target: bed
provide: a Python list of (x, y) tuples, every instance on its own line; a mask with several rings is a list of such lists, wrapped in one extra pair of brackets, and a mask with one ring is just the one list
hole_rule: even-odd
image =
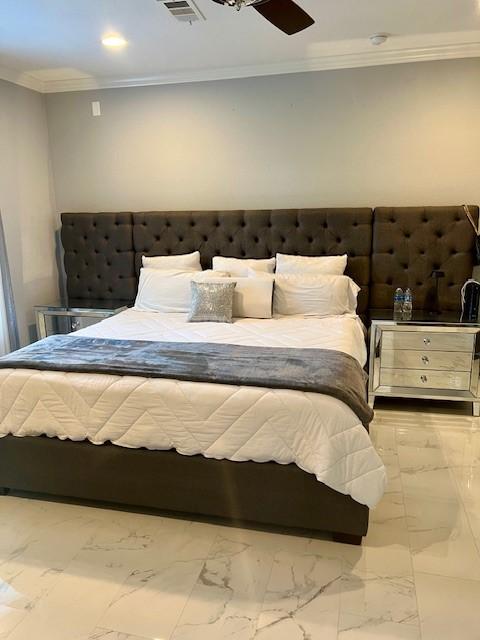
[[(0, 443), (0, 485), (7, 488), (160, 509), (164, 511), (280, 527), (332, 532), (335, 539), (358, 544), (368, 528), (368, 510), (381, 498), (386, 476), (364, 426), (347, 406), (335, 398), (293, 390), (240, 389), (205, 383), (86, 374), (2, 369), (2, 427)], [(362, 288), (358, 312), (363, 315), (368, 309), (373, 214), (369, 209), (314, 210), (237, 212), (158, 212), (138, 214), (64, 214), (62, 232), (69, 294), (74, 297), (134, 299), (140, 256), (177, 254), (199, 249), (207, 267), (214, 255), (263, 258), (280, 252), (312, 255), (349, 254), (348, 272)], [(76, 334), (92, 338), (139, 339), (149, 341), (216, 343), (330, 349), (349, 354), (363, 367), (366, 357), (362, 322), (356, 317), (318, 319), (286, 318), (258, 321), (244, 319), (229, 326), (187, 325), (184, 317), (170, 317), (129, 310)], [(184, 429), (172, 448), (172, 429), (178, 421), (179, 408)], [(289, 442), (278, 437), (278, 425)], [(228, 412), (218, 409), (230, 405)]]

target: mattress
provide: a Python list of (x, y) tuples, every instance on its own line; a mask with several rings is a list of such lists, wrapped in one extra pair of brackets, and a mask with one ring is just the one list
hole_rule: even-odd
[[(62, 439), (86, 440), (99, 445), (109, 441), (118, 446), (163, 450), (174, 449), (182, 455), (200, 454), (210, 458), (260, 462), (273, 461), (282, 464), (294, 463), (336, 491), (350, 495), (359, 502), (372, 508), (382, 496), (386, 482), (385, 470), (367, 432), (355, 414), (342, 402), (329, 396), (309, 392), (101, 374), (88, 374), (18, 369), (0, 369), (0, 435), (32, 436), (44, 434)], [(366, 360), (364, 328), (357, 316), (317, 318), (299, 316), (277, 317), (270, 320), (238, 319), (232, 324), (210, 323), (187, 323), (185, 315), (152, 313), (130, 309), (76, 333), (82, 336), (176, 342), (213, 342), (230, 344), (334, 349), (350, 354), (363, 366)]]

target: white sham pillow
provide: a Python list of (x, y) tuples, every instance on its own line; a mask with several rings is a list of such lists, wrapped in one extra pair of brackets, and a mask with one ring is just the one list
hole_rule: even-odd
[(212, 269), (208, 269), (200, 272), (195, 272), (195, 281), (200, 282), (214, 278), (220, 278), (229, 277), (231, 273), (220, 271), (215, 271)]
[(199, 250), (191, 253), (187, 254), (160, 256), (142, 256), (142, 266), (146, 268), (167, 270), (176, 269), (192, 269), (196, 271), (201, 271), (200, 255)]
[(346, 276), (323, 275), (277, 274), (275, 278), (273, 310), (275, 314), (284, 315), (301, 315), (322, 317), (355, 313), (357, 305), (357, 298), (360, 288), (353, 280)]
[(332, 256), (301, 256), (276, 253), (276, 274), (311, 274), (334, 275), (343, 275), (345, 271), (347, 263), (347, 254)]
[(211, 276), (205, 277), (206, 271), (194, 278), (194, 280), (200, 282), (206, 282), (219, 283), (232, 282), (236, 283), (233, 299), (233, 317), (242, 318), (249, 318), (268, 319), (272, 317), (272, 299), (274, 279), (273, 274), (262, 273), (259, 277), (230, 276), (224, 272), (214, 272), (210, 271)]
[(248, 270), (252, 269), (255, 271), (272, 274), (275, 269), (275, 258), (263, 259), (242, 259), (217, 256), (213, 256), (212, 266), (214, 271), (221, 271), (228, 272), (233, 276), (248, 276)]
[(134, 308), (143, 311), (153, 311), (167, 313), (188, 313), (190, 309), (191, 293), (191, 282), (199, 273), (193, 270), (168, 270), (148, 268), (141, 268), (138, 289)]

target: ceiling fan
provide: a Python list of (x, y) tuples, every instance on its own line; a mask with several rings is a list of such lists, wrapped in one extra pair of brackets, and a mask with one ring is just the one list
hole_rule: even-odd
[(236, 8), (238, 10), (245, 6), (251, 6), (266, 19), (279, 29), (288, 35), (297, 33), (309, 27), (314, 24), (314, 20), (300, 7), (292, 0), (212, 0), (218, 3)]

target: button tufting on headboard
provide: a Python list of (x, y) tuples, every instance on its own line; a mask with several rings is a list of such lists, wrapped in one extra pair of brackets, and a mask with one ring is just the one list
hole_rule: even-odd
[[(440, 309), (457, 311), (460, 307), (460, 292), (464, 283), (472, 274), (474, 263), (474, 233), (460, 205), (450, 207), (434, 207), (376, 208), (374, 212), (372, 270), (372, 280), (370, 290), (370, 307), (374, 309), (391, 308), (395, 287), (411, 287), (414, 292), (414, 307), (428, 311), (433, 285), (430, 275), (434, 269), (444, 271), (446, 276), (439, 281)], [(473, 207), (473, 211), (478, 215), (478, 208)]]
[(67, 278), (67, 289), (69, 297), (81, 299), (85, 298), (106, 299), (133, 300), (136, 294), (137, 280), (134, 264), (132, 213), (63, 213), (61, 237), (65, 254), (64, 261)]
[(244, 258), (265, 258), (274, 256), (277, 252), (317, 256), (344, 253), (353, 254), (348, 263), (347, 272), (362, 288), (359, 298), (359, 310), (363, 313), (368, 309), (368, 289), (370, 270), (372, 212), (369, 208), (264, 210), (163, 212), (133, 213), (133, 231), (136, 269), (140, 268), (142, 254), (163, 255), (184, 253), (199, 250), (204, 268), (210, 267), (213, 255), (221, 255)]
[(461, 286), (472, 273), (474, 254), (474, 235), (461, 207), (377, 208), (374, 213), (368, 208), (338, 208), (279, 210), (118, 213), (62, 213), (62, 241), (64, 247), (68, 294), (74, 298), (122, 299), (132, 301), (135, 296), (142, 254), (155, 255), (172, 255), (200, 250), (204, 267), (209, 267), (214, 254), (244, 258), (264, 258), (273, 256), (276, 252), (317, 256), (349, 253), (347, 272), (362, 288), (359, 298), (359, 310), (362, 314), (368, 309), (370, 284), (370, 308), (391, 308), (394, 288), (398, 286), (413, 288), (416, 308), (427, 308), (431, 285), (430, 274), (434, 268), (444, 271), (446, 277), (440, 281), (441, 306), (444, 310), (459, 309)]

